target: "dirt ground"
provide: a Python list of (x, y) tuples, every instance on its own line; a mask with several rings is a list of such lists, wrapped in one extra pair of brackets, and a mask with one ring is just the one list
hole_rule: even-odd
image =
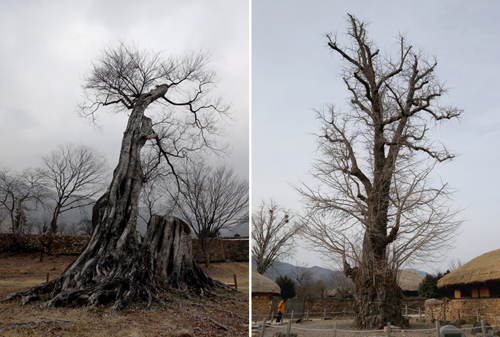
[[(195, 298), (187, 299), (176, 296), (172, 296), (165, 305), (154, 305), (151, 310), (144, 310), (141, 303), (133, 303), (124, 311), (117, 313), (106, 307), (50, 308), (43, 307), (39, 301), (20, 308), (16, 301), (0, 302), (0, 336), (134, 336), (248, 336), (248, 293), (249, 287), (248, 262), (215, 263), (207, 270), (202, 266), (212, 278), (227, 283), (234, 283), (233, 273), (237, 278), (238, 292), (221, 293), (219, 298)], [(0, 253), (0, 299), (15, 291), (22, 290), (46, 281), (48, 272), (50, 280), (56, 278), (77, 256), (45, 256), (43, 263), (38, 262), (40, 256), (33, 254), (16, 254)]]
[[(353, 327), (353, 319), (339, 320), (328, 320), (314, 319), (309, 321), (291, 325), (291, 332), (296, 333), (298, 337), (323, 337), (327, 336), (346, 337), (386, 337), (388, 333), (383, 330), (374, 331), (356, 330)], [(436, 336), (435, 326), (432, 324), (418, 323), (411, 320), (409, 329), (391, 331), (391, 337), (431, 337)], [(265, 337), (271, 337), (277, 332), (286, 332), (288, 320), (285, 320), (285, 324), (276, 324), (268, 325), (265, 330)], [(260, 336), (260, 329), (255, 329), (251, 336)], [(335, 325), (337, 330), (334, 332)], [(259, 326), (262, 324), (259, 321)]]

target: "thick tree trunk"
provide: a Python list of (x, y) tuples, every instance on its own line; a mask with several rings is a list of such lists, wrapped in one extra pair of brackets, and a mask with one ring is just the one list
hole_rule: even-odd
[(20, 237), (24, 235), (24, 220), (25, 216), (24, 209), (21, 202), (19, 202), (18, 207), (19, 220), (18, 223), (18, 234), (17, 232), (18, 237)]
[(402, 310), (402, 291), (398, 285), (396, 277), (397, 271), (391, 270), (387, 265), (385, 259), (376, 259), (372, 256), (363, 267), (359, 267), (351, 268), (348, 264), (344, 262), (344, 271), (346, 275), (352, 279), (356, 287), (354, 307), (355, 317), (354, 326), (359, 329), (382, 329), (389, 321), (393, 325), (404, 327), (408, 327), (408, 320), (403, 317)]
[(57, 229), (57, 225), (58, 217), (60, 213), (59, 208), (57, 205), (55, 210), (54, 210), (52, 219), (50, 223), (49, 229), (48, 236), (45, 242), (45, 248), (41, 248), (44, 249), (48, 252), (50, 252), (51, 245), (53, 241), (53, 235), (56, 233)]
[(204, 259), (205, 267), (208, 268), (210, 267), (210, 260), (209, 251), (210, 239), (208, 238), (203, 238), (200, 242), (202, 245), (202, 247), (204, 255)]
[(354, 324), (357, 329), (380, 329), (387, 325), (387, 321), (394, 325), (407, 328), (408, 322), (402, 315), (402, 292), (395, 281), (388, 279), (381, 280), (382, 277), (380, 275), (371, 280), (365, 279), (365, 287), (358, 288), (358, 284), (354, 303), (355, 319)]
[[(130, 115), (127, 127), (123, 138), (119, 162), (114, 172), (112, 182), (105, 195), (99, 202), (98, 222), (84, 252), (63, 272), (59, 278), (26, 291), (10, 295), (9, 298), (22, 297), (21, 305), (37, 299), (43, 294), (49, 294), (48, 306), (80, 304), (97, 305), (113, 302), (113, 309), (119, 310), (132, 301), (138, 299), (148, 301), (148, 306), (157, 298), (162, 284), (195, 294), (202, 295), (209, 291), (213, 283), (194, 262), (191, 250), (190, 232), (186, 225), (177, 219), (154, 216), (149, 223), (147, 232), (143, 243), (137, 228), (137, 220), (139, 208), (139, 199), (143, 182), (143, 176), (140, 160), (140, 152), (147, 139), (155, 134), (151, 128), (151, 120), (143, 115), (145, 110), (156, 94), (147, 94), (140, 97)], [(167, 89), (160, 87), (156, 91)]]

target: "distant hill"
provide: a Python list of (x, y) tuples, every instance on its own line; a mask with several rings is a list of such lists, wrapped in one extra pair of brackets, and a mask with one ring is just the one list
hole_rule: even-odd
[[(275, 280), (279, 276), (288, 276), (293, 279), (297, 272), (297, 266), (287, 263), (278, 261), (275, 265), (273, 269), (268, 270), (264, 275), (270, 279)], [(331, 278), (332, 273), (342, 273), (341, 271), (335, 270), (330, 269), (317, 266), (309, 267), (307, 268), (312, 270), (312, 278), (316, 281), (320, 279), (329, 280), (327, 279)], [(411, 268), (407, 268), (407, 269), (425, 277), (427, 274), (426, 272)]]
[(415, 273), (420, 275), (424, 277), (429, 273), (415, 269), (409, 268), (406, 270), (409, 270), (415, 272)]

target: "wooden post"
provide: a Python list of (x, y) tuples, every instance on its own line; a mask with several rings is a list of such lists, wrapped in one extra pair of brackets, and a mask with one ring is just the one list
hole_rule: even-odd
[(420, 307), (419, 310), (419, 318), (422, 318), (421, 309)]
[(409, 306), (405, 305), (405, 316), (408, 316), (408, 307)]
[(237, 281), (236, 274), (233, 274), (234, 278), (234, 283), (236, 291), (238, 289), (237, 285)]
[(431, 320), (434, 319), (433, 313), (433, 309), (432, 308), (430, 309), (431, 313)]
[(326, 318), (326, 309), (324, 309), (324, 315), (323, 320), (327, 319)]
[(272, 324), (274, 317), (274, 312), (271, 312), (271, 319), (270, 323)]
[(49, 282), (49, 273), (47, 273), (46, 280), (46, 282)]
[(255, 319), (255, 323), (257, 323), (259, 314), (259, 311), (256, 311)]
[(436, 320), (436, 325), (437, 337), (440, 337), (440, 327), (439, 320)]
[(495, 313), (494, 316), (494, 323), (496, 327), (496, 330), (499, 331), (499, 328), (497, 324), (497, 317)]
[(334, 332), (333, 337), (336, 337), (337, 329), (337, 322), (335, 322), (334, 325)]
[(291, 324), (292, 322), (290, 319), (288, 322), (287, 328), (286, 337), (290, 337)]
[(266, 318), (265, 316), (263, 320), (262, 327), (260, 337), (264, 337), (265, 327), (266, 322)]
[[(306, 321), (308, 321), (309, 314), (309, 310), (307, 310), (306, 317)], [(496, 323), (495, 322), (495, 324), (496, 324)]]
[(391, 323), (389, 322), (387, 322), (387, 337), (391, 337)]
[(481, 320), (482, 334), (483, 337), (484, 337), (488, 336), (486, 334), (486, 330), (485, 321), (483, 320)]
[(477, 322), (480, 322), (478, 310), (476, 310)]
[(293, 319), (294, 313), (293, 309), (291, 312), (291, 316), (290, 320), (292, 321)]

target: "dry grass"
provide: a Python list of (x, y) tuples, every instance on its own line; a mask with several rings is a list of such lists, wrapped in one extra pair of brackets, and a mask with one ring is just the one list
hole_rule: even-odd
[[(233, 283), (233, 274), (237, 275), (239, 289), (244, 292), (226, 293), (216, 300), (208, 299), (184, 299), (177, 296), (172, 296), (166, 306), (156, 305), (149, 311), (144, 310), (141, 303), (132, 304), (124, 312), (116, 313), (106, 307), (86, 308), (46, 308), (37, 303), (21, 307), (15, 302), (0, 302), (0, 336), (140, 336), (177, 336), (188, 333), (194, 336), (248, 336), (248, 263), (213, 263), (208, 272), (210, 276), (223, 282)], [(39, 256), (29, 254), (15, 255), (0, 253), (0, 298), (4, 298), (9, 293), (27, 288), (44, 281), (48, 272), (51, 279), (57, 277), (76, 256), (46, 256), (43, 263), (38, 262)], [(9, 325), (9, 323), (33, 322), (25, 325)], [(216, 323), (227, 327), (229, 332), (220, 327)]]

